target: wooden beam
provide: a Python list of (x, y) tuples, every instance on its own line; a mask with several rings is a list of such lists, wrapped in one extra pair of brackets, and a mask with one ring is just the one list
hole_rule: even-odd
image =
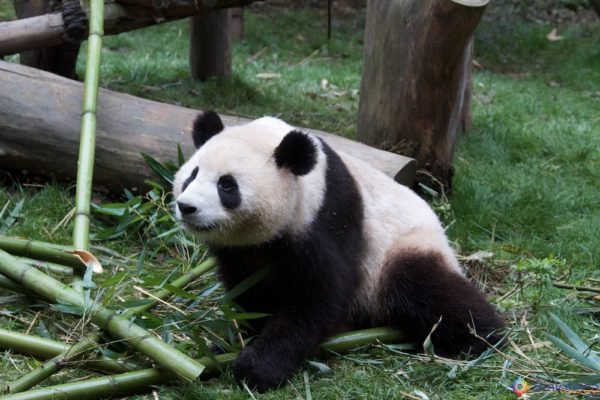
[(62, 16), (60, 13), (49, 14), (18, 20), (6, 22), (0, 22), (0, 54), (6, 55), (13, 54), (36, 47), (41, 48), (54, 46), (60, 44), (62, 40), (61, 36), (64, 28)]
[[(26, 170), (32, 175), (53, 176), (61, 180), (74, 180), (76, 170), (82, 98), (82, 85), (78, 82), (28, 67), (0, 61), (0, 159), (0, 169), (19, 171)], [(98, 123), (94, 183), (120, 192), (122, 187), (144, 189), (146, 179), (157, 179), (145, 163), (140, 153), (147, 153), (160, 161), (177, 160), (177, 143), (181, 144), (184, 154), (188, 157), (194, 150), (190, 135), (192, 122), (198, 114), (197, 110), (161, 103), (102, 89), (99, 94)], [(411, 159), (372, 148), (354, 141), (323, 132), (307, 129), (305, 130), (321, 136), (337, 150), (344, 151), (373, 165), (402, 183), (413, 185), (417, 164)], [(235, 125), (245, 123), (247, 119), (222, 115), (225, 125)]]
[[(215, 0), (211, 1), (189, 0), (171, 0), (163, 2), (164, 6), (155, 7), (156, 0), (119, 0), (119, 2), (106, 2), (104, 12), (105, 21), (104, 26), (105, 34), (109, 35), (116, 34), (164, 22), (176, 20), (222, 8), (238, 7), (252, 3), (257, 0)], [(44, 15), (21, 20), (0, 22), (0, 55), (7, 55), (29, 50), (41, 48), (62, 43), (62, 35), (64, 27), (60, 13), (54, 13), (49, 16)], [(87, 12), (86, 4), (83, 9)]]

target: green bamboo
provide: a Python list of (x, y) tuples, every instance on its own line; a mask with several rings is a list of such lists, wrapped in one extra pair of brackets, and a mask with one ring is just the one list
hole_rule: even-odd
[[(148, 390), (148, 386), (169, 383), (176, 379), (172, 373), (163, 369), (149, 368), (127, 373), (91, 379), (32, 390), (26, 392), (7, 395), (0, 399), (5, 400), (54, 400), (58, 399), (65, 400), (79, 400), (83, 397), (87, 400), (109, 396), (113, 396)], [(207, 357), (200, 358), (199, 362), (206, 366), (207, 371), (215, 372), (234, 361), (237, 354), (228, 353), (215, 356), (216, 362)]]
[(406, 341), (406, 337), (402, 332), (392, 328), (384, 327), (377, 328), (373, 328), (344, 333), (333, 336), (321, 344), (320, 348), (324, 350), (332, 351), (336, 353), (342, 353), (352, 348), (359, 347), (364, 345), (378, 342), (397, 343)]
[(155, 361), (161, 366), (171, 371), (181, 378), (190, 381), (196, 379), (201, 373), (204, 367), (189, 357), (176, 350), (140, 327), (134, 324), (128, 319), (98, 304), (86, 304), (81, 294), (33, 267), (19, 261), (14, 257), (4, 251), (0, 251), (0, 273), (5, 275), (53, 302), (70, 304), (81, 308), (91, 315), (92, 321), (115, 337), (123, 340)]
[(35, 297), (35, 294), (26, 288), (1, 274), (0, 275), (0, 288), (11, 290), (11, 291), (31, 296)]
[[(92, 333), (78, 343), (68, 347), (62, 351), (52, 356), (53, 358), (9, 385), (9, 393), (17, 393), (30, 389), (44, 380), (57, 372), (68, 362), (81, 357), (94, 348), (100, 339), (99, 334)], [(215, 267), (215, 259), (208, 259), (170, 283), (170, 287), (182, 288), (192, 281)], [(147, 311), (156, 305), (159, 301), (154, 300), (142, 306), (131, 308), (121, 315), (124, 318), (129, 318), (137, 313)], [(172, 291), (167, 288), (163, 288), (154, 294), (155, 298), (163, 300), (172, 294)]]
[(104, 17), (104, 0), (90, 0), (88, 47), (87, 52), (82, 114), (80, 144), (78, 160), (78, 166), (75, 204), (76, 212), (74, 222), (73, 239), (74, 247), (83, 250), (89, 250), (90, 205), (91, 199), (95, 150), (96, 116), (99, 80)]
[(45, 358), (53, 357), (68, 349), (70, 346), (60, 342), (36, 336), (24, 334), (3, 329), (0, 328), (0, 348), (10, 349), (22, 353), (30, 354), (34, 356)]
[(59, 399), (63, 400), (72, 399), (78, 400), (83, 399), (87, 400), (111, 396), (126, 393), (131, 393), (142, 390), (147, 389), (148, 386), (166, 383), (173, 379), (173, 375), (167, 372), (156, 369), (145, 369), (138, 371), (130, 372), (118, 375), (102, 377), (27, 391), (22, 393), (10, 394), (0, 398), (3, 400), (54, 400)]
[[(216, 262), (214, 258), (209, 258), (197, 266), (170, 283), (169, 286), (180, 289), (184, 287), (194, 280), (215, 268)], [(131, 315), (150, 310), (157, 304), (156, 300), (140, 306), (130, 308), (124, 315), (130, 314)], [(172, 291), (167, 288), (161, 288), (160, 290), (153, 294), (157, 298), (163, 300), (171, 295)]]
[(48, 274), (54, 274), (64, 276), (68, 276), (73, 275), (73, 268), (54, 263), (36, 260), (25, 258), (18, 258), (22, 261), (39, 269)]
[[(57, 341), (33, 335), (10, 331), (0, 328), (0, 348), (10, 349), (20, 353), (33, 355), (33, 356), (46, 359), (55, 357), (61, 353), (69, 351), (70, 345)], [(77, 365), (82, 365), (86, 368), (92, 369), (98, 371), (112, 373), (122, 373), (145, 368), (144, 365), (128, 360), (115, 360), (101, 355), (100, 357), (83, 361)]]
[(85, 271), (88, 266), (79, 255), (75, 254), (73, 246), (63, 246), (50, 243), (24, 239), (20, 239), (3, 236), (0, 236), (0, 249), (15, 255), (32, 259), (40, 260), (62, 265), (75, 268), (79, 270)]
[[(88, 400), (105, 396), (116, 395), (147, 390), (149, 386), (168, 383), (174, 380), (174, 376), (167, 371), (151, 368), (123, 374), (91, 379), (73, 383), (59, 385), (6, 396), (1, 400), (53, 400), (59, 397), (63, 400), (80, 399), (83, 395)], [(334, 336), (319, 346), (324, 349), (342, 353), (359, 346), (379, 342), (396, 342), (403, 339), (403, 334), (396, 330), (384, 327), (361, 330)], [(215, 361), (205, 356), (198, 361), (203, 364), (208, 372), (215, 372), (234, 361), (237, 356), (234, 352), (215, 356)]]

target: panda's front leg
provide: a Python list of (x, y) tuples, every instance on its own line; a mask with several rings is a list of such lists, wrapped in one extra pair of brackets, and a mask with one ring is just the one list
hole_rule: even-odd
[(287, 309), (283, 309), (272, 316), (264, 327), (260, 335), (252, 341), (250, 345), (242, 351), (233, 365), (233, 372), (236, 379), (239, 383), (245, 382), (250, 389), (262, 392), (277, 387), (286, 381), (298, 368), (301, 362), (312, 353), (320, 342), (330, 335), (338, 320), (336, 311), (323, 304), (319, 307), (302, 303)]

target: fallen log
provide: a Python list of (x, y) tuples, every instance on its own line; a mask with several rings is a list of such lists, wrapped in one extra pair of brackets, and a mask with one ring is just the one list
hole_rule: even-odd
[[(82, 87), (81, 83), (28, 67), (0, 61), (0, 168), (17, 172), (25, 170), (34, 175), (53, 176), (61, 180), (71, 180), (75, 178), (79, 140)], [(190, 136), (192, 121), (199, 114), (197, 110), (161, 103), (102, 89), (99, 94), (96, 157), (94, 183), (119, 191), (124, 187), (131, 189), (142, 189), (146, 187), (145, 179), (157, 179), (141, 156), (142, 152), (149, 154), (160, 161), (177, 160), (177, 144), (181, 144), (185, 156), (189, 156), (194, 150)], [(401, 183), (412, 186), (416, 172), (416, 162), (409, 158), (372, 148), (354, 141), (323, 132), (305, 129), (322, 137), (337, 150), (346, 152), (373, 165)], [(225, 125), (236, 125), (249, 121), (235, 116), (222, 116)]]
[[(186, 0), (171, 0), (167, 2), (159, 2), (152, 0), (121, 0), (117, 2), (106, 2), (104, 12), (104, 35), (116, 34), (155, 24), (184, 18), (218, 9), (248, 5), (257, 0), (218, 0), (208, 1)], [(18, 53), (23, 51), (49, 47), (63, 43), (64, 22), (60, 13), (53, 13), (12, 21), (0, 22), (0, 55), (6, 55)], [(87, 4), (83, 2), (84, 10), (88, 13)]]

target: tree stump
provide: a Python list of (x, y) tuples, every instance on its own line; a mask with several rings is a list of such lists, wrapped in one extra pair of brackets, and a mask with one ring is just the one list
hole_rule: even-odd
[(192, 78), (196, 80), (205, 80), (211, 77), (221, 77), (230, 76), (232, 70), (231, 59), (232, 55), (231, 36), (231, 11), (228, 9), (222, 9), (191, 17), (190, 20), (190, 37), (189, 58), (191, 74)]
[(368, 144), (414, 157), (426, 171), (420, 178), (430, 186), (434, 180), (440, 182), (444, 189), (450, 189), (453, 172), (453, 154), (456, 137), (462, 127), (469, 127), (470, 84), (471, 76), (472, 40), (475, 29), (489, 0), (385, 0), (387, 1), (368, 1), (364, 53), (364, 69), (361, 86), (358, 123), (358, 139)]

